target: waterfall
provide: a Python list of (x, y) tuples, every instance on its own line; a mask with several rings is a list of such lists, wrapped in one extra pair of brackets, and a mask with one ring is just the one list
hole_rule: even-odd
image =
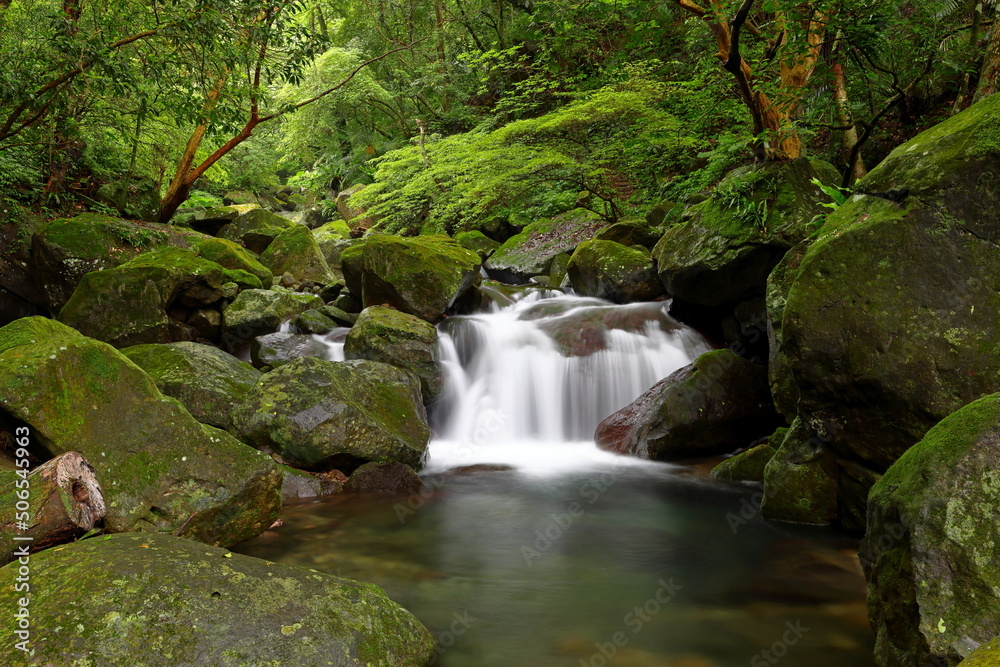
[(617, 305), (597, 299), (564, 295), (560, 292), (536, 290), (482, 314), (451, 318), (439, 327), (440, 355), (446, 378), (445, 398), (433, 409), (435, 437), (431, 444), (428, 468), (434, 470), (479, 463), (503, 464), (540, 470), (559, 469), (613, 456), (597, 450), (592, 438), (599, 421), (636, 399), (643, 391), (710, 348), (698, 334), (674, 321), (667, 313), (668, 301)]

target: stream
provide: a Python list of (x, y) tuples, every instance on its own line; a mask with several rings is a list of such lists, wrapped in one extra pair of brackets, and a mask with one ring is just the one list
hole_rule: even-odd
[[(873, 639), (864, 602), (864, 582), (856, 557), (857, 539), (832, 529), (765, 522), (759, 517), (760, 487), (719, 483), (707, 477), (708, 465), (673, 465), (617, 456), (597, 449), (592, 439), (597, 423), (709, 348), (705, 340), (667, 315), (668, 301), (617, 306), (601, 301), (534, 289), (518, 296), (493, 289), (490, 312), (448, 319), (439, 326), (441, 362), (446, 374), (446, 393), (429, 413), (434, 434), (423, 475), (428, 487), (409, 496), (336, 496), (322, 502), (288, 506), (283, 511), (284, 526), (239, 546), (240, 553), (375, 583), (419, 618), (438, 639), (436, 664), (454, 667), (620, 666), (624, 667), (809, 666), (872, 666)], [(341, 332), (328, 341), (331, 359), (343, 359)]]

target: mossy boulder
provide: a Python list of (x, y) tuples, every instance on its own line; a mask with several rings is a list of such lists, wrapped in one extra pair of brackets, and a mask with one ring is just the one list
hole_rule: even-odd
[(548, 219), (537, 220), (526, 226), (521, 232), (505, 241), (491, 256), (484, 266), (490, 277), (506, 283), (523, 284), (535, 276), (548, 275), (553, 258), (562, 253), (571, 252), (582, 242), (592, 238), (602, 229), (609, 226), (608, 221), (585, 209), (575, 209)]
[(413, 469), (406, 465), (398, 462), (384, 463), (367, 463), (361, 466), (352, 473), (341, 490), (345, 493), (372, 494), (408, 494), (422, 490), (425, 484)]
[(437, 321), (479, 283), (481, 262), (477, 254), (464, 248), (447, 236), (426, 236), (411, 238), (376, 234), (365, 241), (362, 259), (362, 301), (364, 306), (387, 305), (433, 323)]
[(277, 331), (284, 320), (310, 309), (320, 308), (324, 305), (322, 299), (315, 295), (298, 293), (278, 288), (269, 290), (243, 290), (234, 301), (225, 306), (223, 313), (223, 344), (228, 349), (234, 350), (248, 344), (255, 337)]
[(185, 322), (192, 312), (200, 309), (220, 307), (224, 296), (223, 285), (229, 283), (260, 287), (260, 279), (244, 271), (233, 271), (200, 257), (190, 250), (174, 247), (164, 247), (141, 255), (116, 268), (91, 272), (85, 276), (59, 315), (60, 321), (91, 337), (119, 347), (148, 343), (165, 343), (183, 340), (194, 340), (200, 337), (198, 330)]
[(959, 664), (963, 667), (1000, 667), (1000, 637), (996, 637), (977, 648)]
[(633, 220), (626, 220), (614, 224), (598, 232), (594, 238), (596, 240), (611, 241), (628, 247), (641, 246), (651, 250), (662, 236), (662, 232), (659, 232), (646, 223)]
[(766, 466), (783, 442), (788, 430), (787, 428), (779, 428), (765, 441), (722, 461), (711, 470), (710, 477), (722, 481), (734, 481), (763, 483)]
[[(431, 635), (410, 613), (390, 600), (379, 587), (297, 567), (282, 565), (169, 536), (124, 534), (91, 539), (32, 555), (32, 592), (15, 592), (18, 563), (0, 569), (0, 601), (16, 611), (19, 597), (30, 597), (32, 663), (51, 665), (128, 665), (136, 667), (169, 667), (198, 664), (235, 667), (251, 665), (336, 665), (346, 667), (385, 667), (426, 665), (435, 650)], [(3, 643), (0, 658), (5, 664), (22, 664), (25, 657), (11, 641)], [(12, 613), (5, 615), (4, 631), (12, 637), (17, 622)]]
[(342, 219), (338, 219), (324, 224), (316, 228), (312, 232), (318, 243), (322, 244), (325, 240), (332, 242), (349, 239), (351, 238), (351, 230), (349, 225)]
[(769, 380), (775, 407), (790, 423), (795, 417), (798, 401), (798, 390), (790, 371), (784, 350), (781, 332), (781, 325), (788, 294), (803, 259), (811, 242), (807, 239), (789, 250), (768, 277), (766, 287), (765, 306), (766, 310), (768, 349), (768, 364)]
[(331, 270), (311, 231), (303, 226), (295, 225), (277, 236), (261, 255), (261, 262), (277, 275), (289, 273), (299, 282), (310, 281), (319, 284), (326, 285), (336, 283), (338, 278)]
[(344, 350), (346, 359), (364, 359), (386, 363), (408, 370), (420, 379), (421, 389), (425, 402), (430, 403), (439, 397), (443, 389), (443, 378), (439, 363), (437, 340), (437, 331), (434, 326), (417, 317), (382, 306), (372, 306), (363, 310), (346, 336)]
[(653, 253), (661, 280), (668, 293), (687, 303), (704, 307), (730, 307), (740, 302), (764, 295), (766, 278), (788, 249), (808, 237), (810, 220), (826, 210), (820, 205), (828, 200), (827, 196), (810, 181), (814, 178), (827, 179), (826, 172), (804, 158), (784, 163), (770, 162), (738, 168), (726, 176), (710, 197), (686, 210), (680, 222), (665, 233), (655, 247)]
[[(260, 262), (254, 253), (234, 242), (224, 239), (199, 235), (184, 237), (188, 247), (196, 252), (200, 257), (218, 264), (224, 268), (233, 271), (243, 271), (257, 277), (262, 287), (270, 287), (273, 279), (273, 273)], [(242, 284), (253, 285), (252, 281), (248, 281), (244, 280)]]
[(225, 225), (232, 222), (242, 215), (259, 208), (259, 204), (250, 203), (246, 204), (237, 204), (193, 210), (185, 213), (178, 212), (171, 221), (171, 225), (189, 227), (194, 230), (213, 236), (217, 235)]
[(363, 274), (364, 242), (360, 243), (352, 243), (342, 248), (339, 255), (340, 269), (344, 278), (345, 284), (350, 293), (360, 301), (363, 294)]
[(43, 460), (74, 450), (90, 461), (103, 491), (106, 505), (105, 527), (112, 532), (153, 531), (173, 533), (214, 544), (229, 545), (257, 535), (272, 524), (280, 508), (281, 476), (270, 458), (241, 443), (227, 433), (197, 422), (177, 400), (162, 395), (152, 379), (113, 347), (85, 336), (53, 320), (35, 317), (15, 321), (0, 330), (0, 420), (9, 416), (30, 426), (34, 454)]
[(741, 358), (728, 350), (717, 350), (702, 355), (692, 364), (677, 371), (655, 385), (632, 403), (600, 422), (595, 437), (599, 448), (623, 454), (658, 460), (675, 460), (724, 453), (732, 451), (774, 431), (778, 421), (770, 400), (765, 368)]
[(213, 346), (190, 342), (179, 342), (168, 344), (151, 344), (129, 347), (122, 350), (122, 354), (149, 375), (162, 393), (178, 400), (194, 418), (203, 423), (227, 430), (231, 425), (231, 412), (260, 377), (260, 373), (249, 364)]
[(418, 379), (411, 373), (382, 363), (367, 361), (332, 362), (304, 356), (264, 375), (234, 414), (235, 432), (248, 443), (274, 450), (291, 465), (308, 470), (350, 469), (369, 461), (383, 462), (399, 461), (417, 468), (422, 464), (429, 435)]
[(270, 211), (258, 208), (239, 216), (221, 228), (219, 234), (221, 238), (235, 242), (257, 254), (263, 253), (273, 240), (283, 232), (293, 227), (295, 224)]
[(994, 96), (928, 130), (897, 149), (856, 187), (858, 191), (896, 196), (855, 195), (828, 217), (817, 240), (809, 247), (794, 277), (784, 306), (779, 341), (798, 394), (797, 410), (811, 434), (825, 441), (840, 461), (846, 476), (840, 481), (842, 522), (862, 527), (868, 486), (937, 422), (971, 401), (1000, 387), (1000, 233), (1000, 182), (983, 175), (1000, 172), (1000, 144), (994, 142), (1000, 127), (1000, 97)]
[(310, 309), (292, 318), (291, 323), (292, 332), (303, 334), (325, 334), (341, 326), (346, 326), (340, 324), (333, 319), (324, 311), (327, 309), (337, 310), (325, 305), (323, 309)]
[(1000, 636), (1000, 564), (996, 558), (1000, 538), (1000, 394), (992, 394), (963, 407), (929, 430), (921, 441), (902, 454), (872, 488), (868, 500), (866, 534), (858, 553), (868, 581), (869, 618), (876, 635), (875, 658), (880, 667), (899, 667), (930, 664), (953, 664), (973, 651), (976, 645)]
[(477, 253), (482, 261), (486, 261), (501, 244), (487, 236), (478, 230), (471, 230), (457, 233), (453, 238), (463, 247)]
[(285, 332), (277, 332), (255, 338), (251, 344), (251, 361), (256, 368), (268, 370), (280, 367), (302, 357), (308, 356), (323, 359), (327, 358), (328, 349), (326, 345), (312, 336), (308, 335)]
[(648, 253), (612, 241), (590, 240), (583, 242), (577, 247), (567, 265), (566, 270), (575, 291), (583, 295), (605, 299), (618, 303), (651, 300), (664, 294), (664, 288), (657, 275), (652, 259)]
[(788, 431), (777, 452), (768, 462), (764, 471), (764, 495), (761, 505), (761, 515), (765, 518), (797, 523), (820, 524), (830, 524), (838, 517), (838, 492), (839, 470), (834, 457), (821, 440), (809, 434), (801, 419), (796, 419)]

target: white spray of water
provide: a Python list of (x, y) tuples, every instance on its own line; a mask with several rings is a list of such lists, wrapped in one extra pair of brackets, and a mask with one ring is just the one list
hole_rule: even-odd
[(666, 313), (667, 303), (647, 303), (616, 306), (600, 300), (563, 295), (558, 292), (536, 291), (509, 305), (494, 307), (493, 312), (450, 320), (440, 333), (440, 353), (446, 376), (446, 399), (436, 407), (435, 438), (430, 445), (429, 471), (481, 463), (512, 465), (529, 472), (550, 472), (622, 461), (617, 456), (598, 450), (592, 439), (599, 421), (632, 402), (648, 388), (710, 348), (699, 335), (675, 322)]

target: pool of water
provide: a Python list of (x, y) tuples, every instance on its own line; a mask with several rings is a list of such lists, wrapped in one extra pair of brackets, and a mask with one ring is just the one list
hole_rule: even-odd
[(759, 489), (719, 484), (681, 466), (599, 458), (589, 465), (561, 471), (481, 470), (429, 474), (425, 492), (408, 496), (340, 496), (324, 502), (285, 507), (284, 525), (238, 547), (249, 555), (375, 583), (428, 626), (440, 645), (435, 664), (451, 667), (618, 666), (622, 667), (797, 666), (872, 666), (873, 638), (866, 619), (863, 579), (855, 557), (857, 541), (827, 529), (769, 523), (758, 517)]

